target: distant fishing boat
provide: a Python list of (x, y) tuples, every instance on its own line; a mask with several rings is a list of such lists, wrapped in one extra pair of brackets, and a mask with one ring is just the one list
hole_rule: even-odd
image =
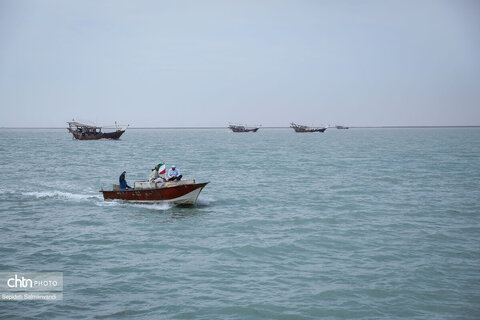
[(344, 126), (338, 125), (337, 124), (336, 129), (349, 129), (349, 127), (348, 126)]
[(186, 180), (163, 182), (156, 183), (147, 181), (134, 181), (134, 189), (120, 189), (118, 184), (113, 184), (113, 190), (99, 190), (102, 192), (105, 201), (119, 200), (138, 203), (170, 203), (186, 205), (194, 205), (202, 189), (210, 182), (198, 183), (193, 180)]
[(234, 132), (256, 132), (258, 131), (259, 127), (249, 127), (241, 125), (229, 125), (229, 128)]
[(104, 132), (101, 130), (108, 127), (102, 127), (89, 125), (77, 122), (73, 120), (71, 122), (67, 122), (69, 126), (67, 129), (73, 136), (73, 138), (80, 140), (87, 140), (110, 139), (119, 139), (122, 134), (126, 131), (128, 125), (124, 126), (119, 129), (117, 125), (114, 127), (115, 131), (109, 132)]
[(303, 125), (299, 125), (292, 122), (290, 127), (294, 129), (295, 132), (303, 133), (306, 132), (323, 132), (328, 128), (326, 127), (310, 127)]

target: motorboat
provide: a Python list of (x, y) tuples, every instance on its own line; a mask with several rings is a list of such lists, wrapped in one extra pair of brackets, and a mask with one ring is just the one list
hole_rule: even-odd
[(196, 183), (194, 179), (189, 180), (171, 181), (162, 182), (138, 181), (134, 181), (134, 188), (120, 189), (119, 184), (114, 184), (112, 190), (99, 190), (102, 192), (105, 201), (120, 200), (129, 202), (144, 203), (159, 203), (166, 202), (185, 205), (192, 205), (196, 202), (201, 191), (210, 182)]

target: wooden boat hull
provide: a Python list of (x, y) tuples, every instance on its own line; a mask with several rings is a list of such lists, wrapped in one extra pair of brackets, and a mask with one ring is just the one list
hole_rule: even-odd
[(234, 132), (257, 132), (259, 128), (258, 127), (254, 128), (248, 128), (242, 127), (230, 126), (229, 128)]
[(119, 139), (121, 136), (125, 131), (126, 130), (118, 130), (114, 132), (96, 134), (80, 133), (73, 130), (68, 129), (72, 134), (75, 139), (82, 140), (89, 140), (110, 139)]
[(328, 128), (326, 127), (310, 127), (303, 125), (299, 125), (292, 122), (290, 127), (294, 129), (294, 131), (298, 133), (315, 132), (322, 132), (322, 133)]
[(314, 132), (322, 132), (323, 134), (324, 130), (325, 132), (327, 128), (320, 128), (310, 129), (296, 128), (292, 128), (296, 131), (295, 132), (299, 133)]
[(185, 204), (190, 205), (195, 204), (201, 191), (209, 182), (204, 183), (182, 184), (177, 186), (154, 189), (143, 189), (137, 190), (133, 189), (125, 190), (102, 191), (105, 201), (120, 200), (139, 203), (156, 203), (169, 202), (177, 204)]

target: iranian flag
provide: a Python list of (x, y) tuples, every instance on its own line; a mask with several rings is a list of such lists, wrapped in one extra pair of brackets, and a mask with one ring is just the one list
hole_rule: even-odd
[(161, 163), (159, 164), (158, 165), (159, 168), (158, 173), (161, 174), (165, 174), (166, 172), (166, 168), (165, 164)]

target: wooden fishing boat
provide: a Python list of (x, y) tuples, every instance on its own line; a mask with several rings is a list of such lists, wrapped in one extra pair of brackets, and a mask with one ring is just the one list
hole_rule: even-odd
[(130, 189), (120, 189), (118, 184), (113, 184), (113, 190), (99, 190), (103, 193), (104, 201), (120, 200), (138, 203), (157, 203), (168, 202), (176, 204), (189, 205), (195, 204), (201, 191), (210, 182), (196, 183), (195, 180), (183, 180), (179, 181), (175, 181), (154, 183), (147, 181), (138, 181), (134, 182), (134, 188)]
[(260, 127), (248, 127), (241, 125), (229, 125), (229, 128), (234, 132), (257, 132), (259, 128)]
[(328, 128), (326, 127), (310, 127), (303, 125), (299, 125), (292, 122), (290, 127), (294, 129), (294, 131), (299, 133), (312, 132), (323, 132)]
[(114, 131), (110, 132), (104, 132), (101, 130), (108, 127), (103, 127), (88, 125), (74, 121), (70, 121), (72, 122), (67, 122), (69, 126), (67, 129), (73, 136), (73, 138), (80, 140), (87, 140), (110, 139), (119, 139), (121, 135), (125, 132), (128, 126), (123, 126), (122, 128), (118, 128), (118, 126), (115, 126)]

